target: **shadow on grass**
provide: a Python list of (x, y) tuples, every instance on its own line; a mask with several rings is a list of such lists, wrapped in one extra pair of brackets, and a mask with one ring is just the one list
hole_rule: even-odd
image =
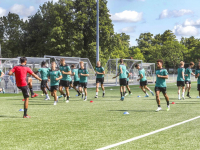
[(109, 111), (120, 111), (124, 112), (127, 111), (140, 112), (154, 112), (154, 110), (106, 110)]
[(10, 116), (8, 116), (0, 115), (0, 118), (22, 118), (22, 117)]

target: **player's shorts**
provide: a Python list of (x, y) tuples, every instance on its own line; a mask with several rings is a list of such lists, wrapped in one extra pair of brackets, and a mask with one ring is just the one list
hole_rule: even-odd
[(72, 83), (72, 81), (70, 81), (70, 86)]
[(148, 85), (147, 79), (146, 81), (140, 81), (140, 86), (144, 86)]
[(79, 81), (74, 81), (73, 84), (73, 86), (79, 86)]
[(50, 91), (53, 92), (54, 92), (55, 89), (57, 91), (59, 87), (58, 85), (54, 85), (56, 86), (51, 86)]
[(200, 91), (200, 84), (197, 84), (197, 90)]
[(126, 85), (129, 85), (129, 81), (128, 82), (127, 80)]
[(60, 80), (59, 86), (65, 87), (69, 87), (70, 85), (70, 81), (62, 80)]
[(25, 86), (21, 87), (17, 87), (22, 91), (23, 95), (24, 98), (28, 98), (29, 96), (29, 91), (28, 86)]
[(103, 84), (104, 82), (104, 77), (102, 78), (96, 78), (96, 83), (99, 83)]
[(183, 81), (177, 81), (177, 86), (181, 86), (181, 87), (185, 86), (185, 82)]
[(87, 82), (79, 82), (79, 87), (86, 88), (87, 88)]
[(155, 87), (155, 92), (158, 91), (163, 92), (161, 93), (166, 94), (167, 93), (166, 89), (167, 91), (166, 87)]
[(120, 86), (126, 86), (127, 82), (127, 79), (126, 78), (122, 78), (121, 80), (120, 78)]
[(191, 84), (191, 81), (185, 81), (185, 84)]
[(45, 88), (47, 84), (48, 80), (42, 80), (41, 83), (41, 87)]

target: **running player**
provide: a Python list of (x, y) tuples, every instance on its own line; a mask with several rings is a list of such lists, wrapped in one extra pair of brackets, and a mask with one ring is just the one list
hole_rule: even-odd
[(16, 83), (17, 87), (21, 90), (22, 90), (23, 96), (25, 100), (24, 105), (24, 114), (23, 118), (29, 118), (31, 117), (27, 115), (28, 104), (29, 100), (29, 95), (27, 83), (26, 79), (27, 77), (27, 73), (28, 73), (40, 81), (42, 81), (42, 79), (40, 78), (35, 74), (33, 72), (27, 65), (26, 67), (27, 58), (25, 57), (21, 57), (20, 59), (21, 65), (16, 66), (12, 69), (10, 70), (8, 74), (10, 75), (14, 75), (12, 74), (15, 73)]
[(178, 72), (177, 79), (178, 94), (178, 100), (181, 100), (180, 96), (181, 86), (182, 88), (182, 95), (183, 101), (185, 99), (184, 95), (185, 91), (185, 79), (184, 75), (185, 77), (184, 73), (185, 73), (184, 63), (182, 60), (180, 63), (180, 66), (177, 71)]
[(51, 89), (50, 87), (51, 91), (51, 96), (54, 97), (54, 105), (57, 105), (58, 99), (57, 92), (59, 85), (59, 80), (62, 79), (62, 75), (60, 71), (57, 69), (56, 68), (56, 64), (57, 63), (53, 62), (51, 64), (51, 70), (49, 70), (48, 75), (49, 80), (50, 78), (50, 83)]
[(195, 78), (198, 78), (197, 83), (197, 89), (199, 92), (199, 96), (196, 97), (199, 98), (200, 98), (200, 60), (198, 63), (198, 66), (196, 70), (195, 71)]
[(72, 87), (73, 87), (75, 91), (77, 91), (79, 97), (81, 95), (79, 91), (76, 87), (78, 86), (79, 88), (79, 83), (80, 79), (78, 73), (78, 69), (74, 66), (76, 65), (71, 65), (72, 71), (72, 76), (74, 76), (74, 82)]
[[(0, 68), (0, 81), (1, 83), (1, 78), (2, 78), (4, 74), (2, 70)], [(3, 92), (4, 95), (5, 91), (4, 88), (0, 88), (0, 92)]]
[(139, 64), (137, 64), (136, 63), (135, 68), (138, 69), (140, 78), (136, 80), (139, 81), (140, 81), (140, 86), (142, 90), (146, 95), (145, 97), (149, 97), (148, 92), (147, 94), (146, 90), (151, 91), (149, 92), (153, 95), (151, 96), (154, 96), (153, 90), (152, 92), (151, 89), (148, 87), (147, 86), (148, 84), (145, 73), (145, 69), (144, 68), (140, 68)]
[(97, 61), (97, 66), (95, 67), (96, 75), (95, 73), (96, 77), (96, 94), (95, 98), (98, 98), (99, 84), (101, 84), (101, 86), (103, 93), (102, 97), (106, 96), (105, 95), (105, 89), (103, 84), (104, 82), (104, 77), (105, 73), (104, 69), (101, 65), (100, 61)]
[[(129, 92), (129, 96), (130, 95), (132, 95), (129, 85), (129, 80), (130, 74), (128, 70), (126, 70), (127, 80), (126, 88), (127, 88)], [(125, 92), (125, 96), (127, 96), (128, 94), (126, 90)]]
[(190, 98), (191, 98), (190, 94), (191, 84), (191, 78), (190, 80), (191, 74), (194, 76), (196, 75), (193, 73), (191, 68), (195, 67), (194, 66), (194, 62), (190, 62), (190, 64), (188, 68), (186, 69), (185, 74), (185, 82), (186, 86), (185, 91), (189, 90), (188, 91), (186, 96)]
[(155, 88), (156, 96), (156, 100), (158, 105), (158, 109), (156, 110), (157, 112), (161, 110), (162, 110), (160, 103), (160, 96), (159, 98), (160, 92), (162, 92), (166, 100), (167, 104), (167, 111), (171, 110), (170, 109), (169, 100), (168, 94), (167, 96), (166, 86), (167, 88), (166, 83), (166, 79), (168, 79), (168, 73), (166, 69), (162, 68), (163, 64), (163, 62), (160, 58), (158, 61), (157, 59), (157, 67), (158, 69), (156, 71), (156, 83)]
[[(66, 65), (65, 60), (64, 58), (61, 58), (60, 62), (61, 64), (59, 68), (62, 74), (62, 79), (60, 80), (59, 89), (59, 90), (62, 96), (63, 95), (64, 97), (64, 101), (65, 99), (67, 104), (69, 101), (69, 89), (71, 78), (71, 70), (70, 66)], [(63, 91), (63, 87), (64, 87), (66, 91), (66, 95)], [(67, 98), (66, 100), (66, 96), (67, 94)]]
[(49, 69), (46, 65), (46, 62), (43, 61), (41, 64), (41, 68), (37, 71), (36, 70), (35, 74), (40, 73), (42, 80), (41, 85), (41, 89), (46, 96), (44, 100), (50, 100), (50, 98), (47, 92), (46, 88), (50, 91), (49, 87), (48, 86), (48, 73), (50, 69), (50, 67)]
[(83, 89), (84, 87), (85, 96), (84, 101), (87, 101), (87, 77), (89, 76), (89, 72), (88, 71), (85, 67), (84, 69), (84, 62), (82, 61), (80, 61), (80, 67), (78, 71), (79, 77), (80, 77), (79, 86), (79, 92), (82, 93), (82, 99), (84, 96)]
[(120, 82), (120, 87), (121, 99), (119, 99), (123, 101), (124, 100), (125, 90), (127, 82), (126, 67), (123, 63), (123, 59), (120, 59), (119, 63), (120, 62), (118, 73), (114, 78), (113, 76), (113, 79), (119, 76)]

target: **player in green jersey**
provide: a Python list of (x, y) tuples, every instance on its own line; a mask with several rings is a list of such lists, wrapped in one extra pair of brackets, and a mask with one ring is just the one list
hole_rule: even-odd
[(169, 100), (169, 98), (166, 91), (166, 79), (168, 79), (168, 74), (167, 70), (162, 67), (163, 66), (163, 62), (160, 58), (158, 61), (157, 59), (157, 63), (156, 78), (156, 83), (155, 87), (156, 99), (158, 105), (158, 109), (156, 110), (157, 112), (161, 110), (162, 110), (160, 103), (160, 96), (159, 98), (160, 92), (162, 92), (166, 100), (167, 104), (167, 111), (171, 110), (170, 109)]
[(35, 74), (40, 73), (42, 81), (41, 82), (41, 89), (45, 95), (46, 95), (45, 100), (50, 100), (50, 98), (48, 94), (46, 89), (48, 89), (50, 91), (48, 84), (48, 73), (50, 69), (50, 67), (49, 69), (46, 65), (46, 63), (44, 60), (41, 64), (41, 68), (37, 71), (36, 70)]
[(197, 89), (199, 92), (199, 96), (196, 97), (199, 98), (200, 98), (200, 60), (198, 63), (198, 66), (196, 70), (195, 71), (195, 78), (198, 78), (197, 83)]
[(138, 69), (139, 73), (139, 77), (141, 78), (137, 79), (137, 81), (140, 81), (140, 86), (142, 90), (146, 95), (145, 97), (149, 97), (148, 92), (147, 94), (146, 90), (151, 91), (149, 92), (153, 95), (151, 96), (154, 96), (153, 90), (152, 92), (151, 90), (148, 86), (147, 88), (148, 83), (146, 77), (144, 68), (140, 68), (139, 64), (137, 64), (136, 63), (135, 68)]
[(70, 87), (74, 87), (73, 88), (78, 94), (79, 97), (81, 95), (79, 91), (76, 87), (78, 86), (79, 88), (79, 83), (80, 79), (78, 73), (78, 68), (76, 68), (74, 64), (72, 65), (71, 66), (72, 72), (71, 76), (74, 76), (74, 81), (72, 86)]
[(105, 95), (105, 89), (103, 83), (104, 83), (104, 79), (105, 71), (103, 67), (101, 65), (100, 61), (97, 61), (97, 66), (95, 67), (96, 75), (95, 73), (96, 77), (96, 94), (95, 98), (98, 98), (99, 84), (101, 84), (101, 87), (103, 92), (103, 96), (102, 97), (106, 96)]
[(119, 99), (123, 101), (124, 99), (125, 92), (126, 88), (125, 90), (127, 84), (127, 80), (126, 67), (123, 63), (123, 59), (120, 59), (119, 63), (120, 62), (118, 73), (117, 75), (113, 77), (113, 79), (119, 76), (120, 82), (120, 87), (121, 99)]
[(80, 61), (80, 67), (78, 71), (79, 77), (80, 77), (79, 86), (79, 92), (82, 93), (82, 99), (84, 96), (83, 89), (84, 87), (85, 96), (84, 101), (87, 101), (87, 77), (89, 76), (89, 72), (88, 71), (84, 66), (84, 62), (82, 61)]
[(180, 96), (181, 86), (182, 88), (182, 95), (183, 101), (185, 99), (184, 95), (185, 91), (185, 77), (184, 73), (185, 73), (184, 63), (182, 60), (180, 63), (180, 66), (177, 71), (178, 72), (177, 79), (178, 94), (178, 100), (181, 100)]
[[(4, 74), (4, 73), (0, 68), (0, 82), (1, 84), (1, 80)], [(0, 93), (1, 91), (4, 95), (5, 92), (4, 88), (0, 88)]]
[(50, 87), (51, 91), (51, 96), (55, 97), (54, 98), (54, 105), (56, 105), (58, 101), (57, 91), (59, 86), (59, 80), (62, 79), (62, 75), (60, 71), (57, 69), (56, 68), (56, 64), (57, 63), (53, 62), (51, 64), (51, 70), (49, 70), (48, 77), (50, 79), (50, 83), (51, 89)]
[(194, 66), (194, 62), (190, 62), (190, 64), (188, 68), (186, 69), (185, 74), (185, 82), (186, 86), (185, 91), (189, 90), (188, 91), (186, 96), (190, 98), (191, 98), (190, 94), (191, 84), (191, 75), (195, 76), (195, 74), (193, 73), (191, 68), (195, 67)]
[[(130, 95), (132, 95), (129, 85), (129, 80), (130, 74), (128, 70), (126, 70), (127, 79), (126, 90), (127, 88), (129, 92), (129, 96)], [(125, 96), (127, 96), (128, 94), (125, 90)]]

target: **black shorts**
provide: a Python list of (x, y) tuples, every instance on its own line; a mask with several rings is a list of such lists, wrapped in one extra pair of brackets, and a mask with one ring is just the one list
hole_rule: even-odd
[(147, 79), (146, 81), (140, 81), (140, 86), (144, 86), (148, 85)]
[(161, 93), (166, 94), (167, 93), (166, 89), (167, 91), (166, 87), (155, 87), (155, 92), (158, 91), (163, 92)]
[(191, 81), (185, 81), (185, 84), (191, 84)]
[(127, 84), (127, 79), (126, 78), (122, 78), (121, 80), (120, 78), (120, 86), (126, 86)]
[(70, 81), (62, 80), (60, 80), (59, 86), (65, 87), (69, 87), (70, 85)]
[(79, 87), (86, 88), (87, 88), (87, 82), (80, 83), (79, 81)]
[(197, 84), (197, 90), (200, 91), (200, 84)]
[(72, 84), (72, 81), (70, 81), (70, 84)]
[(51, 86), (50, 90), (52, 93), (55, 89), (57, 91), (59, 87), (58, 85), (54, 85), (56, 86)]
[(79, 86), (79, 81), (74, 81), (73, 86)]
[(126, 85), (129, 85), (129, 81), (127, 81)]
[(42, 80), (41, 83), (41, 87), (45, 88), (47, 84), (48, 80)]
[(96, 83), (99, 83), (103, 84), (104, 82), (104, 77), (102, 78), (96, 78)]
[(181, 87), (185, 86), (185, 82), (183, 81), (177, 81), (177, 86), (181, 86)]
[(24, 98), (28, 98), (29, 96), (29, 91), (28, 86), (25, 86), (21, 87), (17, 87), (22, 91), (23, 95)]

